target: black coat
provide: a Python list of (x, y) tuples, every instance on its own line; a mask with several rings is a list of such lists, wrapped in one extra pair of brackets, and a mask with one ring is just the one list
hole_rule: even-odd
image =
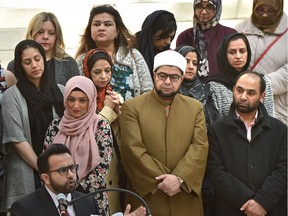
[(232, 105), (228, 116), (218, 120), (208, 127), (209, 148), (208, 165), (207, 163), (208, 177), (215, 191), (215, 216), (231, 216), (246, 215), (239, 209), (247, 200), (252, 199), (261, 204), (267, 212), (267, 216), (283, 216), (287, 215), (287, 128), (283, 123), (276, 119), (269, 116), (261, 103), (259, 109), (257, 122), (252, 129), (252, 138), (250, 143), (246, 137), (246, 128), (243, 122), (238, 119), (235, 113), (235, 110)]
[[(57, 208), (52, 199), (50, 195), (43, 185), (40, 189), (25, 196), (19, 199), (12, 204), (11, 211), (11, 216), (55, 216), (59, 215)], [(91, 195), (75, 202), (73, 205), (77, 216), (89, 216), (92, 214), (99, 215), (98, 206), (95, 199)], [(72, 199), (76, 198), (84, 194), (76, 191), (72, 193)]]

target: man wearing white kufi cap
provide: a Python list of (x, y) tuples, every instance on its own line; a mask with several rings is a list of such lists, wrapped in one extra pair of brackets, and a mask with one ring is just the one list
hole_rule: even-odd
[[(172, 50), (168, 50), (160, 53), (155, 56), (153, 69), (154, 75), (154, 90), (142, 95), (126, 101), (122, 106), (120, 119), (121, 129), (121, 151), (123, 160), (123, 164), (130, 180), (128, 182), (128, 189), (137, 192), (140, 196), (144, 198), (151, 210), (152, 215), (162, 216), (184, 216), (192, 215), (203, 216), (203, 211), (201, 195), (201, 185), (205, 170), (208, 150), (208, 142), (206, 132), (205, 119), (201, 103), (191, 98), (181, 95), (177, 93), (180, 87), (186, 68), (186, 59), (180, 54)], [(132, 204), (135, 208), (139, 205), (133, 197), (127, 197), (127, 202)]]

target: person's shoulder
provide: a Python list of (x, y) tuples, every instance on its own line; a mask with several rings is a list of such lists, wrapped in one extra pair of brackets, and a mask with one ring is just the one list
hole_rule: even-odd
[[(186, 103), (191, 106), (195, 107), (195, 106), (199, 108), (202, 107), (202, 103), (199, 101), (193, 98), (186, 95), (178, 94), (177, 93), (176, 97), (178, 100), (179, 101), (183, 101), (181, 102)], [(174, 99), (175, 103), (176, 102), (178, 101)]]
[(18, 203), (22, 203), (23, 204), (28, 203), (26, 204), (31, 205), (31, 200), (36, 199), (37, 199), (39, 192), (40, 189), (37, 190), (32, 192), (21, 197), (15, 201), (12, 205), (12, 209), (13, 208), (13, 204), (14, 205)]
[(189, 27), (191, 28), (186, 29), (179, 34), (179, 35), (192, 34), (193, 32), (193, 27)]
[(75, 202), (75, 203), (79, 202), (83, 204), (83, 202), (87, 204), (90, 203), (94, 204), (93, 205), (97, 204), (97, 203), (93, 195), (94, 194), (90, 194), (88, 195), (83, 193), (75, 190), (72, 194), (73, 199), (79, 198), (79, 200)]
[(18, 89), (17, 85), (14, 85), (8, 88), (7, 89), (3, 94), (3, 97), (14, 97), (12, 96), (17, 94), (15, 93), (20, 90)]
[(219, 23), (216, 27), (219, 28), (217, 29), (227, 34), (234, 33), (232, 32), (237, 32), (237, 30), (231, 27), (225, 26)]
[(133, 98), (129, 99), (123, 102), (125, 103), (122, 104), (136, 104), (146, 100), (153, 97), (151, 94), (151, 91), (154, 91), (152, 90), (149, 91), (144, 93), (140, 95)]
[(282, 130), (286, 131), (287, 134), (287, 129), (288, 129), (286, 124), (285, 124), (281, 121), (278, 119), (277, 119), (274, 117), (267, 115), (267, 118), (269, 118), (271, 122), (271, 128), (275, 130), (276, 131), (280, 132), (279, 129)]

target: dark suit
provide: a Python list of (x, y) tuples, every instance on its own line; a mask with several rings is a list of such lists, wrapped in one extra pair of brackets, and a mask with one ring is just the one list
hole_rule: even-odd
[[(60, 215), (50, 195), (44, 186), (43, 187), (19, 199), (12, 204), (11, 211), (11, 216), (55, 216)], [(91, 195), (75, 202), (73, 205), (77, 216), (89, 216), (93, 214), (99, 215), (98, 206), (95, 199)], [(76, 191), (71, 194), (73, 199), (84, 194)]]

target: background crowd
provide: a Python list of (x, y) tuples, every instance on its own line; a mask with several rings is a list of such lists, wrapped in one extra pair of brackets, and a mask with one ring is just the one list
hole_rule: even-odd
[[(143, 21), (140, 32), (132, 34), (126, 26), (118, 10), (111, 5), (98, 5), (91, 8), (86, 27), (81, 35), (78, 49), (74, 57), (66, 53), (61, 25), (54, 13), (42, 11), (31, 18), (25, 37), (15, 47), (14, 57), (8, 65), (7, 69), (1, 68), (1, 166), (1, 214), (24, 215), (16, 209), (35, 191), (49, 192), (57, 208), (58, 200), (54, 197), (64, 192), (70, 200), (75, 191), (85, 194), (100, 189), (121, 186), (137, 193), (144, 198), (154, 215), (190, 215), (191, 211), (200, 216), (226, 215), (277, 216), (287, 215), (287, 136), (288, 114), (287, 81), (288, 77), (287, 16), (283, 9), (284, 0), (254, 0), (251, 16), (233, 28), (221, 25), (222, 0), (193, 0), (193, 23), (176, 38), (177, 22), (172, 12), (164, 10), (153, 11)], [(128, 196), (123, 200), (119, 193), (105, 193), (94, 195), (97, 202), (95, 211), (101, 215), (109, 215), (121, 211), (126, 215), (145, 215), (146, 211), (135, 199)], [(62, 149), (58, 154), (66, 154), (67, 160), (53, 170), (39, 168), (39, 157), (55, 144), (65, 144), (68, 150)], [(123, 165), (126, 173), (125, 186), (119, 184), (119, 165)], [(69, 215), (79, 215), (76, 205), (68, 210)], [(176, 40), (176, 50), (171, 49), (172, 40)], [(67, 184), (74, 188), (66, 191)], [(54, 177), (57, 172), (62, 179)], [(228, 142), (229, 150), (224, 150)], [(265, 146), (259, 149), (259, 143)]]

